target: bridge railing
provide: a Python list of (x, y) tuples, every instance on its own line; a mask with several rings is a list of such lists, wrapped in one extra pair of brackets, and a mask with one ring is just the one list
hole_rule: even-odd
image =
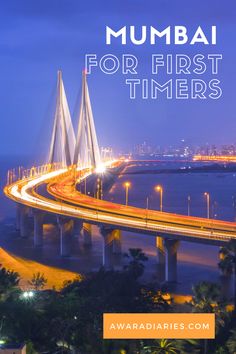
[(21, 165), (20, 167), (11, 169), (7, 171), (7, 185), (9, 185), (16, 182), (20, 180), (36, 177), (41, 176), (44, 174), (64, 168), (63, 164), (58, 162), (59, 163), (45, 164), (38, 166), (33, 166), (30, 168), (24, 169)]
[[(18, 181), (35, 177), (41, 176), (44, 174), (61, 169), (66, 167), (63, 163), (59, 162), (55, 162), (55, 163), (39, 165), (40, 166), (33, 166), (30, 168), (24, 169), (24, 167), (20, 166), (17, 168), (15, 168), (8, 170), (7, 175), (7, 181), (6, 185), (9, 185)], [(78, 171), (83, 170), (83, 172), (87, 170), (91, 172), (94, 169), (90, 166), (84, 167), (78, 167), (78, 165), (73, 165), (68, 167), (68, 172), (70, 172), (70, 174), (73, 170), (75, 175)], [(104, 164), (108, 167), (114, 167), (121, 162), (119, 161), (121, 160), (113, 160), (109, 162), (111, 163), (110, 164), (106, 163)]]

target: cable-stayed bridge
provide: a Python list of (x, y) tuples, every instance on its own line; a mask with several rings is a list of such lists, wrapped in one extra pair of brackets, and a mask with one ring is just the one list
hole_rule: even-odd
[(68, 166), (75, 165), (84, 168), (90, 167), (95, 169), (100, 167), (101, 163), (100, 152), (95, 127), (86, 76), (86, 71), (83, 71), (82, 86), (82, 92), (76, 139), (64, 87), (61, 70), (58, 72), (57, 93), (56, 106), (54, 118), (53, 129), (51, 138), (48, 162), (50, 164), (57, 163), (61, 163), (62, 166)]
[(17, 203), (17, 227), (20, 231), (22, 237), (27, 237), (29, 233), (27, 219), (29, 214), (29, 210), (33, 211), (34, 223), (34, 243), (37, 247), (43, 245), (43, 227), (45, 212), (56, 215), (60, 231), (61, 256), (69, 256), (72, 233), (80, 233), (83, 228), (84, 244), (91, 245), (92, 239), (92, 230), (91, 225), (99, 225), (103, 239), (103, 265), (108, 268), (112, 267), (112, 254), (121, 252), (121, 231), (125, 230), (142, 234), (147, 234), (156, 238), (157, 256), (158, 263), (165, 267), (165, 281), (176, 281), (177, 273), (177, 253), (179, 241), (183, 240), (213, 244), (221, 246), (233, 239), (236, 239), (236, 223), (161, 212), (112, 203), (101, 199), (101, 193), (96, 193), (96, 198), (86, 193), (79, 192), (76, 186), (86, 182), (88, 178), (94, 178), (96, 188), (101, 188), (97, 182), (101, 183), (102, 175), (106, 169), (112, 172), (128, 163), (121, 160), (114, 160), (102, 161), (96, 133), (85, 71), (83, 74), (81, 103), (78, 123), (77, 134), (74, 133), (61, 73), (59, 71), (58, 76), (56, 105), (48, 159), (47, 163), (40, 167), (33, 167), (26, 171), (21, 171), (17, 178), (15, 171), (8, 172), (8, 182), (4, 189), (5, 195)]
[(67, 101), (67, 99), (62, 78), (62, 73), (58, 70), (57, 93), (56, 106), (54, 118), (53, 128), (50, 145), (49, 155), (48, 159), (48, 163), (51, 164), (58, 162), (62, 164), (62, 166), (70, 166), (74, 158), (75, 142), (75, 136), (70, 113)]
[(80, 109), (79, 117), (79, 121), (77, 135), (76, 144), (75, 146), (73, 163), (85, 169), (88, 166), (93, 166), (98, 169), (101, 164), (100, 152), (98, 144), (97, 138), (93, 116), (88, 87), (87, 82), (86, 75), (86, 71), (83, 72), (82, 89), (82, 93)]

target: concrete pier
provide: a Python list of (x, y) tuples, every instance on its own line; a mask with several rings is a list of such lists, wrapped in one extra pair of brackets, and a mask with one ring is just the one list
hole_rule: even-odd
[(30, 233), (29, 226), (29, 222), (28, 218), (29, 208), (27, 206), (21, 205), (20, 208), (20, 212), (19, 210), (20, 216), (19, 215), (20, 221), (20, 236), (24, 238), (28, 237)]
[(156, 237), (156, 242), (157, 258), (157, 264), (161, 266), (164, 266), (165, 264), (165, 250), (163, 238), (159, 236)]
[(162, 282), (165, 280), (165, 252), (164, 241), (162, 237), (158, 236), (156, 237), (156, 241), (157, 263), (157, 273), (158, 279), (161, 283)]
[(36, 210), (33, 210), (34, 224), (34, 245), (35, 247), (39, 247), (43, 245), (43, 228), (44, 214), (42, 211), (38, 210), (34, 209)]
[(114, 229), (110, 229), (112, 228), (102, 226), (100, 230), (101, 234), (103, 238), (103, 267), (107, 269), (111, 269), (113, 266), (113, 243), (114, 233)]
[(65, 217), (58, 216), (57, 219), (60, 231), (60, 254), (62, 257), (66, 257), (70, 256), (71, 252), (72, 233), (73, 229), (73, 220), (69, 219)]
[[(229, 299), (230, 298), (229, 294), (231, 293), (231, 280), (232, 282), (231, 276), (233, 275), (229, 268), (227, 271), (227, 269), (223, 270), (224, 269), (219, 268), (221, 283), (221, 289), (222, 295), (225, 299)], [(224, 261), (226, 254), (224, 250), (224, 247), (220, 247), (219, 250), (219, 261)]]
[(74, 219), (73, 226), (73, 236), (75, 237), (79, 237), (81, 234), (83, 227), (83, 221), (80, 219)]
[(170, 239), (164, 239), (165, 255), (166, 255), (165, 258), (166, 262), (165, 263), (165, 281), (168, 282), (176, 282), (177, 280), (177, 252), (179, 244), (179, 242), (178, 240)]
[(88, 223), (85, 223), (84, 221), (83, 225), (83, 229), (84, 245), (86, 247), (92, 247), (92, 225)]
[(122, 231), (118, 229), (114, 229), (112, 233), (113, 241), (113, 253), (119, 255), (122, 253)]
[(18, 203), (16, 203), (16, 220), (15, 227), (17, 231), (20, 231), (20, 223), (21, 213), (21, 209), (22, 205)]

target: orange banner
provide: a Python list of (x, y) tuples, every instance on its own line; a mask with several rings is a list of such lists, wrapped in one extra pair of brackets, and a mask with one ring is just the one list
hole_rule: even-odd
[(177, 338), (188, 339), (192, 338), (197, 339), (215, 339), (215, 314), (183, 313), (174, 314), (170, 313), (165, 314), (163, 313), (144, 313), (140, 314), (126, 313), (125, 314), (119, 313), (103, 313), (103, 339), (141, 339), (170, 338), (172, 339)]

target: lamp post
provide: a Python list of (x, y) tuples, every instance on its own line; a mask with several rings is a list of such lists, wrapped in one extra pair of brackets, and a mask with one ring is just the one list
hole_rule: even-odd
[(155, 190), (160, 193), (160, 210), (162, 213), (163, 209), (163, 190), (162, 186), (158, 185), (155, 187)]
[(102, 176), (99, 176), (97, 179), (96, 194), (96, 198), (99, 199), (103, 199), (103, 195), (102, 182)]
[(150, 209), (149, 208), (149, 197), (147, 197), (146, 200), (146, 210)]
[(188, 195), (188, 216), (190, 216), (190, 207), (191, 199), (190, 195)]
[(127, 207), (128, 203), (128, 199), (129, 189), (131, 185), (130, 182), (126, 182), (124, 183), (125, 191), (125, 204)]
[(84, 193), (86, 196), (87, 192), (87, 177), (85, 174), (84, 181)]
[(210, 216), (210, 194), (207, 192), (205, 192), (204, 195), (206, 197), (207, 205), (207, 217), (209, 220)]
[(148, 216), (149, 202), (149, 197), (147, 197), (146, 200), (146, 225), (147, 227)]

